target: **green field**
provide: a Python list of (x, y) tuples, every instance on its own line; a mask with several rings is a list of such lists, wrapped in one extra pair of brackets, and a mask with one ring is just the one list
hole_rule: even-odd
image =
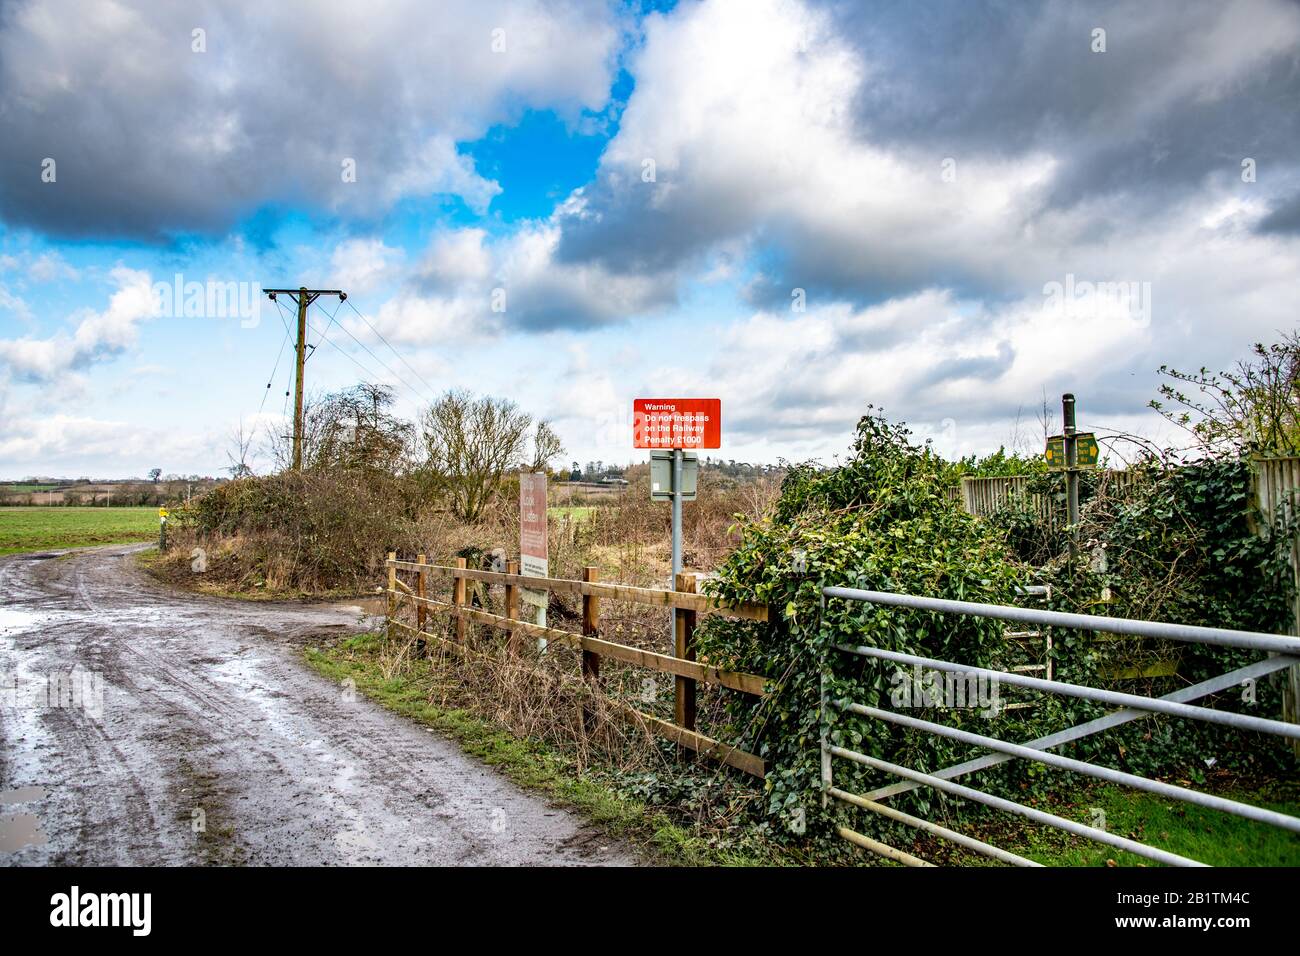
[(158, 533), (158, 511), (152, 507), (21, 507), (0, 507), (0, 555), (59, 548), (154, 540)]
[(553, 505), (548, 508), (548, 515), (558, 518), (569, 518), (572, 522), (586, 521), (596, 510), (594, 506), (574, 506), (570, 505), (560, 506)]

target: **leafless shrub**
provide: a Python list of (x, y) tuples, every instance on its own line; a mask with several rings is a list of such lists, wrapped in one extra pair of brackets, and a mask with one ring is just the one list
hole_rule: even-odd
[[(525, 464), (525, 450), (533, 420), (512, 401), (488, 396), (476, 398), (462, 389), (449, 392), (427, 410), (422, 418), (422, 437), (426, 458), (423, 466), (447, 496), (453, 512), (465, 522), (476, 522), (496, 499), (506, 475)], [(534, 457), (544, 467), (546, 459), (561, 453), (563, 449), (548, 423), (542, 421), (536, 430)]]

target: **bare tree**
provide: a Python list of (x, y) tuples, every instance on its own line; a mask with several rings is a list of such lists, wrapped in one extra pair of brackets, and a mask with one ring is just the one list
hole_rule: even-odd
[(1044, 387), (1042, 394), (1040, 407), (1037, 413), (1037, 418), (1041, 427), (1044, 443), (1053, 434), (1055, 423), (1055, 413), (1049, 403), (1045, 389)]
[(497, 494), (506, 475), (524, 464), (524, 453), (532, 418), (510, 400), (488, 397), (476, 398), (465, 390), (454, 390), (447, 393), (425, 412), (421, 423), (427, 470), (448, 495), (453, 513), (463, 521), (474, 523)]
[(549, 421), (543, 419), (537, 423), (533, 438), (533, 458), (531, 466), (531, 471), (540, 472), (548, 470), (550, 461), (564, 454), (565, 450), (563, 443)]
[(1159, 371), (1174, 381), (1160, 386), (1160, 398), (1148, 404), (1169, 421), (1189, 431), (1200, 451), (1218, 454), (1235, 450), (1269, 455), (1294, 455), (1300, 453), (1300, 333), (1290, 332), (1278, 344), (1253, 344), (1251, 358), (1238, 363), (1234, 369), (1216, 374), (1205, 368), (1190, 374), (1163, 365)]
[[(391, 413), (395, 399), (391, 389), (382, 385), (363, 383), (334, 393), (313, 395), (305, 402), (302, 458), (304, 470), (345, 469), (398, 474), (408, 470), (414, 439), (414, 426)], [(293, 456), (291, 430), (271, 435), (268, 450), (278, 469), (283, 470), (291, 467)]]
[(248, 458), (254, 438), (253, 433), (246, 433), (241, 418), (237, 426), (230, 433), (227, 451), (227, 457), (230, 464), (227, 470), (234, 479), (253, 476), (252, 467), (248, 464)]

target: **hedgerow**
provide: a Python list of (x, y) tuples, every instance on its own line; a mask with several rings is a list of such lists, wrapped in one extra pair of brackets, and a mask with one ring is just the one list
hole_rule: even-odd
[[(819, 812), (819, 708), (823, 687), (830, 699), (890, 708), (890, 694), (901, 687), (896, 666), (835, 652), (836, 643), (864, 645), (989, 667), (1005, 666), (1016, 651), (1005, 641), (1001, 624), (984, 618), (941, 616), (839, 600), (821, 601), (822, 586), (839, 585), (996, 603), (1013, 603), (1018, 586), (1029, 583), (1033, 570), (1015, 559), (997, 532), (963, 511), (948, 495), (948, 465), (928, 447), (912, 444), (907, 429), (870, 413), (860, 421), (851, 459), (833, 470), (806, 465), (791, 467), (771, 517), (742, 525), (739, 545), (708, 588), (723, 599), (766, 602), (779, 612), (780, 622), (772, 628), (712, 618), (699, 631), (699, 650), (708, 660), (769, 676), (780, 688), (776, 696), (754, 705), (739, 699), (733, 705), (734, 729), (772, 765), (766, 782), (769, 812), (786, 817), (794, 828)], [(920, 770), (931, 770), (964, 757), (964, 748), (947, 740), (830, 710), (830, 742)], [(975, 709), (913, 708), (911, 715), (985, 733), (1020, 738), (1057, 711), (1052, 703), (1044, 710), (1003, 712), (994, 717)], [(846, 761), (836, 761), (836, 784), (850, 790), (870, 789), (879, 776)], [(924, 813), (941, 796), (918, 789), (901, 801)]]
[[(1254, 513), (1250, 459), (1231, 454), (1168, 466), (1153, 460), (1141, 464), (1142, 479), (1112, 494), (1095, 496), (1081, 516), (1082, 559), (1074, 564), (1059, 560), (1044, 568), (1044, 578), (1054, 584), (1054, 605), (1061, 609), (1121, 617), (1282, 634), (1290, 629), (1294, 581), (1288, 554), (1296, 526), (1284, 516)], [(1131, 772), (1171, 774), (1198, 781), (1213, 767), (1253, 773), (1277, 773), (1296, 765), (1280, 738), (1236, 732), (1198, 721), (1149, 718), (1108, 736), (1080, 744), (1082, 754), (1115, 754)], [(1113, 640), (1107, 642), (1106, 673), (1135, 673), (1163, 661), (1177, 664), (1176, 675), (1111, 680), (1118, 689), (1157, 696), (1238, 668), (1261, 657), (1258, 652), (1195, 643)], [(1276, 678), (1253, 682), (1201, 700), (1196, 703), (1277, 719), (1282, 709), (1282, 682)]]
[[(1018, 556), (1015, 528), (967, 514), (951, 496), (952, 466), (874, 410), (861, 419), (850, 459), (836, 468), (792, 466), (770, 516), (739, 523), (739, 545), (705, 588), (723, 599), (767, 602), (777, 613), (773, 627), (710, 617), (698, 632), (699, 653), (713, 664), (767, 675), (780, 690), (759, 703), (737, 695), (731, 706), (733, 736), (769, 761), (767, 813), (799, 834), (808, 821), (827, 823), (845, 810), (820, 811), (820, 741), (823, 692), (832, 705), (824, 709), (830, 742), (919, 771), (935, 770), (987, 752), (937, 736), (845, 713), (839, 705), (851, 701), (1007, 740), (1024, 741), (1100, 716), (1106, 709), (1086, 701), (1001, 687), (1001, 695), (1032, 706), (1014, 710), (956, 706), (915, 698), (899, 706), (898, 690), (910, 683), (905, 668), (836, 651), (835, 645), (864, 645), (981, 667), (1006, 668), (1024, 662), (1025, 647), (1007, 638), (1005, 623), (970, 616), (940, 615), (822, 597), (822, 587), (836, 585), (999, 604), (1026, 603), (1016, 588), (1032, 583), (1052, 583), (1053, 608), (1278, 632), (1286, 629), (1290, 596), (1284, 549), (1288, 528), (1264, 542), (1251, 528), (1247, 509), (1248, 471), (1242, 462), (1208, 462), (1133, 485), (1129, 499), (1098, 498), (1096, 481), (1089, 481), (1084, 549), (1071, 561), (1065, 534), (1041, 536), (1056, 551), (1040, 566)], [(1286, 747), (1206, 724), (1148, 718), (1055, 751), (1133, 772), (1195, 778), (1217, 759), (1241, 767), (1278, 768), (1287, 760)], [(1198, 645), (1181, 648), (1178, 676), (1140, 686), (1118, 677), (1134, 646), (1081, 632), (1053, 630), (1053, 663), (1056, 680), (1158, 694), (1240, 665), (1258, 655)], [(1022, 760), (977, 775), (978, 788), (1032, 799), (1079, 780)], [(932, 817), (980, 813), (979, 807), (921, 787), (890, 801), (893, 806)], [(835, 786), (861, 794), (896, 779), (843, 759), (834, 760)], [(1232, 693), (1208, 703), (1276, 717), (1277, 691), (1261, 683), (1255, 705)], [(1104, 574), (1094, 570), (1090, 552), (1104, 544), (1110, 562)]]

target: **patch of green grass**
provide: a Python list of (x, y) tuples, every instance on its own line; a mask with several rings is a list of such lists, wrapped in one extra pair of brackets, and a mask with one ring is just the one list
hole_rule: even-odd
[(351, 679), (357, 690), (391, 710), (429, 726), (455, 741), (467, 753), (494, 767), (521, 787), (542, 792), (557, 803), (575, 809), (605, 831), (641, 847), (657, 862), (679, 865), (748, 865), (775, 860), (759, 860), (735, 849), (721, 849), (671, 821), (662, 810), (653, 809), (578, 771), (569, 758), (533, 741), (518, 738), (506, 730), (464, 710), (441, 708), (429, 701), (429, 664), (418, 659), (410, 663), (408, 673), (385, 679), (377, 661), (383, 638), (381, 634), (360, 634), (327, 648), (306, 650), (306, 661), (321, 674), (338, 683)]
[(7, 506), (0, 508), (0, 555), (81, 546), (124, 543), (153, 540), (158, 536), (158, 515), (156, 507), (117, 507)]
[[(1040, 804), (1038, 808), (1213, 866), (1251, 866), (1274, 867), (1300, 866), (1300, 836), (1268, 825), (1126, 787), (1100, 784), (1083, 789), (1076, 797)], [(1131, 867), (1160, 865), (1151, 860), (1047, 827), (1006, 822), (995, 827), (957, 828), (1048, 866), (1092, 867), (1105, 866)], [(1255, 788), (1234, 784), (1197, 788), (1219, 796), (1300, 817), (1300, 781), (1271, 781)]]
[(596, 510), (595, 506), (549, 506), (548, 515), (558, 518), (566, 517), (575, 522), (587, 521)]

